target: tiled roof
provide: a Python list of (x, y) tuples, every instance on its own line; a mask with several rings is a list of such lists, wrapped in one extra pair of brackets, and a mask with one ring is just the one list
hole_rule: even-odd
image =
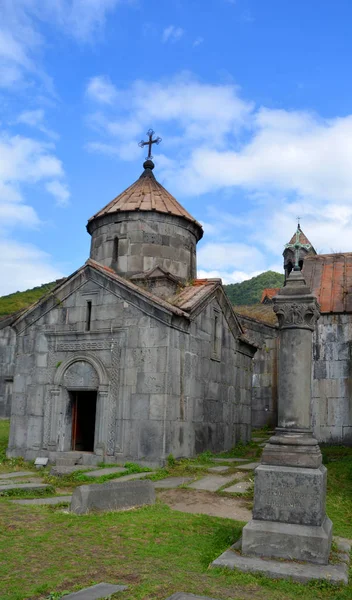
[(276, 315), (273, 310), (273, 304), (255, 304), (256, 305), (233, 306), (234, 311), (240, 315), (271, 325), (277, 325), (278, 323)]
[(289, 243), (291, 246), (291, 244), (295, 244), (297, 231), (299, 231), (299, 242), (302, 244), (308, 244), (312, 246), (313, 249), (313, 247), (311, 243), (303, 232), (300, 227), (300, 225), (298, 225), (298, 227), (296, 231), (293, 235)]
[(151, 168), (146, 168), (139, 179), (88, 220), (88, 223), (97, 218), (109, 214), (124, 211), (152, 211), (169, 214), (176, 216), (182, 217), (196, 224), (202, 231), (202, 227), (178, 202), (160, 183), (156, 180)]
[(352, 253), (342, 253), (340, 254), (325, 254), (305, 257), (303, 267), (303, 274), (307, 284), (317, 297), (322, 313), (331, 313), (352, 312)]
[(265, 288), (262, 293), (261, 301), (259, 302), (263, 303), (266, 298), (271, 300), (278, 292), (280, 288)]
[(189, 312), (202, 302), (211, 292), (221, 285), (221, 279), (203, 279), (199, 280), (195, 280), (192, 285), (187, 286), (181, 290), (182, 291), (169, 300), (173, 305), (178, 307), (184, 311)]

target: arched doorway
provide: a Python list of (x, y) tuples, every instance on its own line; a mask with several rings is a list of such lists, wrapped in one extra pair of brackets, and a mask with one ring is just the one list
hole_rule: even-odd
[(94, 450), (96, 423), (97, 398), (99, 383), (99, 378), (97, 373), (93, 366), (88, 362), (84, 360), (79, 360), (72, 363), (63, 373), (62, 382), (66, 388), (69, 395), (68, 414), (70, 423), (71, 439), (70, 449), (74, 451), (93, 452)]

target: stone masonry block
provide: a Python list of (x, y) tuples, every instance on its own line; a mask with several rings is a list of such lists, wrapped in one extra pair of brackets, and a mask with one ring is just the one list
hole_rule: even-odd
[(255, 497), (253, 511), (253, 519), (257, 520), (272, 521), (284, 523), (294, 523), (304, 525), (320, 526), (325, 518), (325, 507), (327, 471), (324, 465), (317, 469), (266, 465), (261, 465), (256, 469), (255, 482)]
[(139, 481), (117, 482), (118, 481), (101, 484), (95, 484), (79, 486), (74, 490), (71, 502), (71, 511), (77, 514), (85, 514), (92, 511), (97, 512), (122, 510), (155, 503), (155, 491), (152, 482), (148, 481)]

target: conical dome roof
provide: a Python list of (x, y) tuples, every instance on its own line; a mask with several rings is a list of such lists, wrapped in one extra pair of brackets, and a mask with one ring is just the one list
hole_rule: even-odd
[(294, 245), (296, 242), (298, 237), (298, 239), (299, 243), (302, 244), (306, 245), (310, 245), (313, 250), (314, 250), (313, 246), (301, 229), (300, 224), (298, 224), (296, 232), (293, 235), (290, 241), (289, 240), (289, 245)]
[(88, 224), (98, 218), (110, 214), (129, 211), (154, 211), (159, 213), (163, 213), (185, 218), (198, 226), (201, 230), (200, 237), (202, 237), (202, 227), (200, 223), (185, 210), (182, 206), (156, 179), (152, 171), (154, 165), (151, 160), (147, 160), (144, 164), (144, 171), (136, 182), (135, 182), (89, 219)]

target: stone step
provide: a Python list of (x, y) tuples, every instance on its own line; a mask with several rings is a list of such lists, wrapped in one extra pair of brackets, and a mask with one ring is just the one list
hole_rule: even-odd
[(13, 504), (14, 503), (25, 505), (54, 505), (71, 502), (72, 495), (65, 496), (61, 496), (44, 498), (30, 499), (22, 499), (12, 500)]
[(190, 482), (195, 478), (191, 477), (169, 477), (164, 479), (153, 482), (154, 488), (159, 489), (157, 488), (161, 488), (170, 489), (179, 487), (180, 485), (184, 485)]
[(109, 468), (102, 468), (91, 471), (85, 475), (88, 477), (100, 477), (106, 475), (122, 473), (127, 471), (127, 469), (123, 467), (113, 467)]
[(187, 486), (188, 488), (215, 492), (216, 491), (228, 483), (232, 482), (236, 478), (232, 475), (228, 476), (213, 475), (209, 475), (202, 478)]
[(245, 482), (239, 482), (221, 491), (228, 493), (232, 493), (243, 494), (252, 486), (251, 482), (247, 482), (243, 481)]
[(0, 478), (1, 480), (12, 479), (19, 477), (25, 477), (36, 476), (37, 474), (36, 472), (28, 471), (16, 471), (14, 472), (0, 474)]
[(52, 487), (45, 484), (27, 483), (23, 483), (25, 484), (13, 484), (9, 485), (1, 486), (0, 491), (0, 495), (5, 491), (16, 490), (20, 491), (22, 490), (26, 491), (26, 490), (30, 491), (41, 490), (50, 489), (50, 487)]

